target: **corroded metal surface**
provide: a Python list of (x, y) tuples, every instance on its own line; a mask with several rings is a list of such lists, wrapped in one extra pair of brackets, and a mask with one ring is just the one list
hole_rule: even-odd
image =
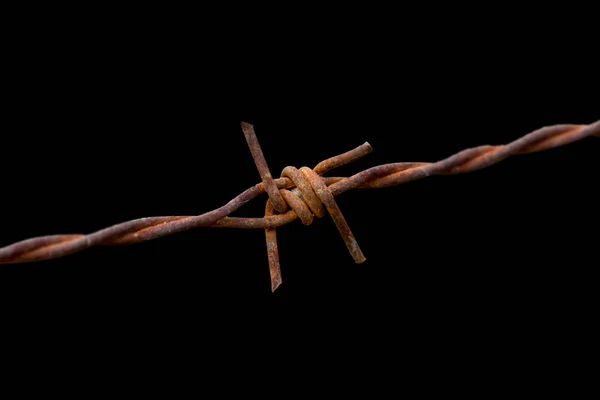
[(254, 131), (253, 125), (252, 125), (242, 121), (241, 126), (254, 160), (262, 180), (265, 189), (268, 194), (274, 209), (281, 213), (285, 212), (288, 208), (286, 203), (278, 190), (277, 186), (274, 181), (271, 174), (265, 158)]
[[(269, 171), (252, 125), (245, 123), (241, 123), (245, 136), (264, 184), (265, 188), (273, 188), (270, 190), (266, 189), (269, 199), (266, 207), (265, 218), (275, 217), (275, 203), (281, 200), (288, 204), (279, 207), (280, 212), (285, 212), (290, 207), (289, 217), (298, 217), (304, 225), (309, 225), (314, 221), (314, 216), (321, 219), (325, 214), (326, 207), (356, 263), (362, 263), (366, 260), (351, 230), (326, 183), (320, 175), (330, 170), (358, 159), (372, 152), (371, 146), (367, 143), (347, 152), (319, 163), (314, 170), (307, 167), (297, 168), (289, 166), (282, 171), (281, 178), (289, 178), (297, 189), (293, 192), (284, 188), (278, 189)], [(276, 227), (270, 227), (265, 229), (272, 290), (276, 290), (282, 281), (276, 234)]]
[[(0, 248), (0, 264), (35, 261), (60, 257), (94, 246), (135, 243), (202, 226), (266, 230), (268, 257), (271, 270), (272, 290), (276, 289), (281, 282), (281, 277), (275, 229), (300, 218), (303, 224), (310, 225), (315, 217), (323, 217), (327, 208), (355, 261), (362, 263), (365, 259), (349, 227), (335, 201), (334, 197), (354, 188), (381, 188), (401, 184), (433, 175), (451, 175), (469, 172), (490, 166), (514, 155), (540, 151), (567, 144), (591, 136), (600, 136), (600, 120), (590, 125), (557, 125), (541, 128), (506, 145), (492, 146), (482, 146), (465, 150), (435, 163), (412, 162), (394, 163), (373, 167), (349, 177), (322, 177), (324, 173), (362, 157), (373, 151), (368, 142), (353, 150), (321, 162), (314, 169), (287, 167), (283, 170), (281, 178), (273, 179), (251, 124), (242, 123), (242, 128), (263, 182), (248, 189), (220, 208), (198, 216), (179, 216), (142, 218), (115, 225), (87, 235), (78, 234), (45, 236), (25, 240)], [(269, 197), (264, 218), (235, 218), (227, 216), (266, 191)]]

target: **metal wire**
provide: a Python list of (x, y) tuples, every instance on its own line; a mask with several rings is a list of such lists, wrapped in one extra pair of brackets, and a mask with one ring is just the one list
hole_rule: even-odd
[[(57, 258), (95, 246), (137, 243), (201, 226), (249, 229), (266, 229), (268, 256), (271, 271), (272, 291), (281, 284), (281, 277), (275, 229), (299, 218), (306, 226), (313, 222), (313, 217), (323, 217), (326, 209), (333, 219), (355, 262), (360, 263), (366, 260), (339, 208), (336, 203), (334, 197), (354, 188), (381, 188), (401, 184), (433, 175), (452, 175), (474, 171), (497, 163), (513, 155), (528, 153), (545, 150), (580, 140), (589, 136), (600, 136), (600, 120), (588, 125), (556, 125), (541, 128), (505, 145), (491, 146), (487, 145), (465, 150), (435, 163), (411, 162), (385, 164), (367, 169), (350, 177), (321, 177), (328, 171), (361, 158), (372, 151), (371, 145), (366, 143), (348, 152), (323, 161), (312, 169), (305, 167), (298, 169), (286, 166), (279, 179), (272, 178), (252, 125), (242, 122), (242, 128), (263, 182), (246, 190), (222, 207), (198, 216), (178, 216), (142, 218), (115, 225), (87, 235), (79, 234), (42, 236), (25, 240), (0, 248), (0, 264), (36, 261)], [(235, 218), (227, 216), (266, 191), (269, 197), (264, 218)]]

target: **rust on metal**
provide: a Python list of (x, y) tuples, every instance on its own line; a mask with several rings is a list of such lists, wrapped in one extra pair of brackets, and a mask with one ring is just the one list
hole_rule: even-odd
[(255, 133), (253, 125), (242, 121), (241, 126), (252, 155), (266, 190), (272, 203), (274, 208), (281, 213), (287, 211), (287, 205), (283, 198), (279, 192), (277, 186), (274, 181)]
[(319, 198), (325, 205), (344, 241), (356, 263), (362, 263), (366, 260), (357, 242), (339, 208), (330, 190), (316, 172), (306, 167), (303, 167), (299, 170), (306, 175)]
[(290, 178), (295, 185), (305, 201), (316, 217), (321, 218), (326, 214), (322, 204), (310, 183), (304, 174), (294, 167), (288, 165), (282, 172), (281, 176)]
[[(292, 166), (285, 167), (280, 177), (290, 179), (295, 187), (294, 191), (279, 188), (279, 195), (293, 211), (279, 218), (298, 217), (304, 225), (311, 225), (315, 217), (322, 218), (325, 214), (325, 208), (329, 212), (345, 243), (356, 263), (362, 263), (366, 260), (352, 232), (327, 185), (323, 179), (316, 171), (323, 173), (356, 160), (370, 153), (372, 149), (368, 142), (357, 148), (319, 163), (314, 170), (304, 166), (299, 170)], [(276, 234), (276, 226), (265, 228), (266, 236), (268, 257), (271, 274), (271, 284), (273, 292), (281, 283), (281, 276)], [(251, 146), (258, 145), (254, 130), (251, 125), (243, 123), (248, 141)], [(275, 217), (273, 201), (273, 193), (267, 191), (269, 197), (266, 208), (265, 219)], [(252, 151), (256, 165), (267, 165), (261, 151)], [(262, 174), (264, 187), (276, 185), (269, 174)]]
[[(276, 233), (276, 228), (267, 228), (265, 230), (267, 245), (267, 253), (270, 270), (271, 288), (273, 292), (278, 288), (282, 281), (279, 257)], [(270, 200), (267, 200), (265, 215), (266, 217), (274, 215), (274, 209)]]
[[(307, 167), (286, 167), (278, 180), (272, 177), (252, 125), (243, 122), (241, 126), (262, 181), (243, 192), (222, 207), (197, 216), (175, 216), (142, 218), (115, 225), (87, 235), (75, 234), (45, 236), (28, 239), (0, 248), (0, 264), (37, 261), (61, 257), (93, 246), (127, 244), (153, 239), (201, 226), (248, 229), (265, 229), (272, 290), (276, 289), (282, 282), (276, 234), (276, 228), (300, 219), (304, 225), (310, 225), (315, 217), (323, 217), (327, 209), (356, 263), (366, 261), (357, 242), (335, 201), (334, 197), (356, 188), (381, 188), (400, 184), (434, 175), (451, 175), (471, 172), (497, 163), (511, 156), (545, 150), (560, 146), (592, 136), (600, 136), (600, 120), (588, 125), (555, 125), (541, 128), (505, 145), (491, 146), (487, 145), (465, 150), (435, 163), (419, 162), (406, 162), (386, 164), (370, 168), (349, 177), (322, 177), (325, 173), (363, 157), (373, 151), (368, 142), (347, 152), (323, 161), (311, 169)], [(266, 191), (269, 197), (263, 218), (228, 217), (232, 213)]]

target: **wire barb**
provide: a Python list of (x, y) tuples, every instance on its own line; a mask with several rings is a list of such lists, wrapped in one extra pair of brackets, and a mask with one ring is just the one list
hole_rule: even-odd
[[(321, 176), (315, 171), (325, 172), (359, 159), (372, 152), (372, 147), (366, 143), (353, 150), (319, 163), (314, 170), (304, 166), (299, 170), (291, 166), (285, 167), (280, 177), (290, 179), (297, 189), (293, 192), (284, 188), (277, 191), (277, 187), (272, 178), (252, 125), (242, 121), (242, 128), (269, 197), (265, 212), (265, 218), (275, 216), (274, 210), (284, 213), (290, 207), (295, 215), (300, 218), (303, 224), (310, 225), (313, 221), (313, 215), (321, 219), (325, 214), (323, 203), (333, 220), (356, 263), (362, 263), (366, 260), (350, 228), (342, 214), (331, 192)], [(282, 281), (276, 234), (276, 227), (265, 229), (270, 270), (272, 291), (275, 291)], [(275, 207), (280, 200), (284, 201), (284, 206)]]
[[(242, 121), (242, 128), (261, 178), (262, 182), (248, 189), (220, 208), (197, 216), (179, 216), (142, 218), (115, 225), (90, 234), (51, 235), (28, 239), (0, 248), (0, 264), (36, 261), (61, 257), (93, 246), (126, 244), (149, 240), (201, 226), (249, 229), (265, 229), (267, 241), (267, 251), (271, 273), (272, 291), (282, 283), (276, 235), (276, 228), (290, 223), (299, 218), (306, 225), (310, 225), (315, 217), (323, 217), (326, 209), (334, 221), (351, 254), (357, 263), (366, 261), (357, 242), (333, 197), (355, 188), (381, 188), (400, 184), (434, 175), (452, 175), (474, 171), (497, 163), (511, 156), (545, 150), (564, 145), (591, 136), (600, 137), (600, 120), (588, 125), (556, 125), (541, 128), (505, 145), (493, 146), (482, 146), (465, 150), (435, 163), (411, 162), (391, 163), (370, 168), (349, 177), (322, 177), (326, 172), (356, 160), (370, 153), (373, 149), (366, 143), (350, 151), (323, 161), (311, 169), (307, 167), (300, 168), (286, 167), (278, 180), (272, 177), (252, 125)], [(263, 218), (234, 218), (229, 215), (261, 194), (266, 192), (269, 198)]]

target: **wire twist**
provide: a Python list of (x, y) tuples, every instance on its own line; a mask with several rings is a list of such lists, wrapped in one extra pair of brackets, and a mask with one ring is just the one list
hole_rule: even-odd
[[(351, 254), (357, 263), (366, 261), (359, 246), (333, 197), (355, 188), (381, 188), (405, 183), (433, 175), (452, 175), (474, 171), (497, 163), (513, 155), (536, 152), (564, 145), (591, 136), (600, 136), (600, 120), (588, 125), (556, 125), (541, 128), (506, 145), (492, 146), (487, 145), (465, 150), (435, 163), (407, 162), (386, 164), (370, 168), (349, 177), (322, 177), (326, 172), (364, 156), (373, 150), (367, 142), (355, 149), (319, 163), (314, 169), (286, 167), (278, 179), (272, 178), (252, 125), (242, 122), (242, 128), (263, 182), (248, 189), (220, 208), (197, 216), (182, 216), (141, 218), (112, 226), (90, 234), (51, 235), (28, 239), (0, 248), (0, 264), (35, 261), (61, 257), (93, 246), (127, 244), (145, 241), (201, 226), (266, 230), (268, 255), (270, 265), (273, 291), (281, 284), (281, 277), (275, 229), (299, 218), (305, 226), (311, 224), (314, 217), (324, 217), (326, 208), (334, 221)], [(264, 218), (240, 218), (227, 216), (265, 191), (269, 195)]]
[[(367, 143), (334, 159), (330, 159), (317, 165), (314, 170), (307, 167), (297, 168), (288, 165), (282, 172), (281, 177), (290, 179), (295, 187), (293, 191), (278, 188), (272, 177), (264, 156), (261, 150), (252, 125), (247, 123), (242, 123), (242, 128), (269, 198), (266, 206), (265, 217), (271, 217), (276, 215), (274, 211), (285, 212), (290, 207), (292, 213), (301, 220), (304, 225), (311, 225), (314, 219), (313, 215), (321, 219), (325, 214), (325, 207), (329, 213), (356, 263), (362, 263), (366, 260), (351, 230), (326, 183), (320, 175), (326, 171), (358, 159), (372, 152), (372, 147)], [(276, 234), (276, 228), (269, 228), (265, 229), (266, 236), (268, 257), (270, 268), (272, 291), (276, 290), (282, 281), (280, 267)]]

